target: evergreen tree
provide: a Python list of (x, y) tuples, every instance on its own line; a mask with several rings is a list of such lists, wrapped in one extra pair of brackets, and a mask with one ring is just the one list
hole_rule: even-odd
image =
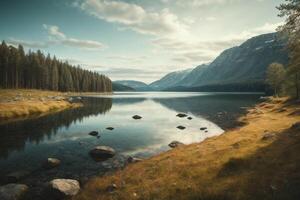
[(0, 88), (29, 88), (51, 90), (85, 92), (112, 92), (112, 84), (110, 79), (97, 73), (81, 69), (79, 66), (75, 67), (65, 62), (60, 62), (54, 57), (52, 58), (48, 53), (47, 57), (39, 50), (36, 52), (29, 51), (26, 55), (23, 48), (20, 44), (17, 48), (9, 45), (8, 47), (4, 40), (0, 46)]

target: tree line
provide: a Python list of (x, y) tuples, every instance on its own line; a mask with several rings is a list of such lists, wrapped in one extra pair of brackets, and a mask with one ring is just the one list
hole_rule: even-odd
[(283, 37), (287, 38), (288, 42), (289, 58), (289, 62), (287, 66), (283, 66), (282, 64), (278, 63), (272, 63), (268, 68), (267, 73), (267, 77), (266, 81), (273, 89), (276, 96), (280, 94), (287, 95), (294, 97), (298, 99), (300, 98), (300, 0), (286, 0), (284, 3), (277, 7), (280, 13), (279, 14), (280, 17), (287, 17), (284, 25), (278, 28), (278, 32), (279, 31)]
[(75, 67), (67, 62), (63, 62), (49, 55), (45, 56), (39, 49), (36, 52), (30, 51), (26, 54), (21, 44), (17, 48), (7, 45), (4, 40), (0, 46), (0, 88), (12, 88), (16, 89), (20, 88), (33, 89), (38, 89), (58, 91), (67, 92), (67, 91), (78, 92), (112, 92), (112, 81), (107, 77), (91, 71), (82, 69), (79, 66)]

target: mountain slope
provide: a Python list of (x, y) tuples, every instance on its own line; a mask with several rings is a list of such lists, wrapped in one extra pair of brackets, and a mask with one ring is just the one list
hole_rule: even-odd
[(278, 62), (284, 64), (288, 63), (288, 54), (285, 48), (286, 43), (281, 39), (279, 39), (277, 33), (271, 33), (254, 37), (248, 40), (239, 46), (228, 49), (221, 53), (207, 68), (197, 79), (197, 80), (191, 83), (192, 86), (200, 86), (218, 84), (225, 84), (243, 82), (263, 82), (265, 79), (265, 73), (268, 66), (273, 62)]
[(152, 88), (155, 90), (162, 90), (169, 87), (177, 86), (192, 70), (193, 69), (189, 69), (185, 70), (172, 72), (166, 75), (159, 80), (156, 81), (150, 84), (151, 88)]
[(286, 49), (286, 41), (280, 38), (277, 33), (270, 33), (257, 36), (250, 39), (238, 46), (223, 51), (212, 63), (200, 65), (192, 70), (184, 71), (182, 73), (174, 72), (168, 74), (161, 79), (150, 84), (153, 88), (161, 90), (200, 91), (247, 91), (264, 90), (265, 86), (264, 81), (267, 67), (274, 62), (278, 62), (284, 64), (288, 64), (288, 53)]
[(134, 89), (138, 91), (147, 91), (151, 90), (151, 87), (145, 83), (140, 81), (128, 80), (122, 80), (118, 81), (114, 81), (115, 83), (122, 84), (122, 85), (127, 86)]
[(131, 88), (131, 87), (120, 84), (121, 83), (112, 82), (112, 85), (113, 91), (135, 91), (135, 89)]

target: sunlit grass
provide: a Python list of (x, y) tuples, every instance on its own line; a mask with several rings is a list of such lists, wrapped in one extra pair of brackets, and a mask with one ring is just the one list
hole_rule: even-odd
[(56, 111), (68, 108), (78, 107), (80, 104), (69, 103), (68, 101), (62, 100), (58, 101), (47, 97), (52, 96), (65, 96), (70, 94), (65, 93), (49, 91), (35, 90), (24, 90), (26, 89), (16, 90), (9, 89), (7, 90), (0, 90), (0, 100), (1, 98), (0, 107), (0, 120), (6, 120), (14, 118), (27, 116), (30, 115), (35, 115), (49, 112)]
[[(203, 142), (180, 147), (138, 163), (130, 165), (123, 170), (117, 172), (113, 175), (96, 178), (85, 185), (83, 191), (74, 199), (81, 200), (120, 199), (124, 200), (133, 199), (188, 199), (219, 200), (228, 199), (232, 200), (239, 199), (274, 199), (274, 195), (280, 199), (293, 199), (294, 195), (299, 195), (298, 189), (300, 177), (300, 135), (299, 130), (289, 129), (293, 123), (300, 121), (300, 115), (288, 115), (297, 109), (297, 103), (290, 104), (284, 103), (286, 99), (278, 99), (258, 105), (240, 120), (246, 123), (245, 127), (229, 131), (220, 136), (207, 139)], [(113, 183), (119, 188), (113, 193), (106, 192), (106, 187)], [(276, 137), (266, 140), (261, 139), (268, 132), (274, 132)], [(284, 112), (277, 112), (284, 107)]]

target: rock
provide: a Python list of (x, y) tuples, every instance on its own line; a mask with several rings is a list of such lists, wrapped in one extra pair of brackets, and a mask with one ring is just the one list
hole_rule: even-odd
[(69, 97), (71, 98), (68, 98), (68, 102), (73, 103), (74, 102), (74, 98), (73, 97)]
[(186, 118), (189, 120), (190, 120), (194, 119), (191, 117)]
[(291, 127), (291, 129), (298, 130), (300, 130), (300, 122), (298, 122), (294, 123)]
[(18, 200), (22, 198), (28, 190), (28, 186), (23, 184), (6, 184), (8, 185), (1, 186), (0, 189), (0, 199), (3, 200)]
[(113, 192), (118, 188), (116, 184), (113, 184), (109, 185), (106, 189), (107, 192), (112, 193)]
[(52, 98), (55, 100), (58, 101), (64, 100), (64, 97), (60, 96), (56, 96)]
[(25, 177), (30, 174), (28, 171), (23, 170), (19, 171), (13, 172), (7, 175), (6, 176), (6, 182), (9, 183), (15, 183)]
[(47, 169), (51, 169), (59, 166), (61, 162), (59, 159), (53, 158), (48, 158), (46, 162), (44, 163), (43, 167)]
[(142, 117), (138, 115), (135, 115), (131, 118), (136, 119), (141, 119)]
[(80, 188), (79, 182), (77, 180), (69, 179), (55, 179), (51, 181), (50, 182), (49, 184), (50, 188), (50, 192), (51, 190), (53, 194), (60, 197), (70, 197), (75, 195), (79, 192)]
[(56, 158), (48, 158), (47, 160), (43, 165), (43, 167), (47, 169), (51, 169), (59, 166), (60, 164), (60, 160)]
[(183, 113), (180, 113), (175, 116), (182, 118), (187, 117), (187, 115)]
[(177, 129), (183, 130), (187, 127), (182, 126), (177, 126)]
[(208, 130), (205, 130), (205, 133), (208, 133)]
[(129, 156), (127, 160), (128, 163), (134, 163), (142, 161), (143, 159), (130, 156)]
[(262, 139), (263, 141), (270, 140), (276, 137), (276, 133), (267, 133), (263, 135)]
[(200, 130), (206, 130), (208, 128), (206, 127), (201, 127)]
[(184, 144), (178, 141), (172, 141), (168, 146), (172, 148), (176, 148), (176, 147), (184, 145)]
[(97, 161), (101, 161), (105, 160), (109, 158), (112, 158), (115, 154), (115, 150), (113, 148), (106, 146), (96, 146), (96, 147), (89, 152), (89, 153), (94, 160)]
[(108, 127), (105, 129), (110, 130), (114, 130), (114, 128), (112, 127)]
[(97, 131), (92, 131), (88, 134), (92, 136), (96, 136), (100, 133)]

